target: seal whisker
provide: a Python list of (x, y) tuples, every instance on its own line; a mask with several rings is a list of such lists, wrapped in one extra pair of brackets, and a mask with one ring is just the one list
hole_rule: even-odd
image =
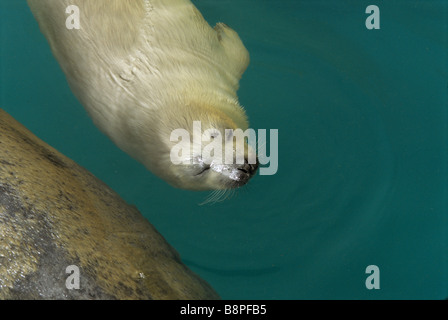
[(211, 192), (203, 202), (199, 203), (199, 205), (211, 204), (215, 202), (214, 200), (216, 196), (216, 193), (220, 190), (215, 190)]
[(206, 199), (198, 205), (213, 204), (218, 202), (222, 202), (234, 196), (235, 192), (235, 189), (225, 189), (221, 190), (216, 190), (212, 191)]

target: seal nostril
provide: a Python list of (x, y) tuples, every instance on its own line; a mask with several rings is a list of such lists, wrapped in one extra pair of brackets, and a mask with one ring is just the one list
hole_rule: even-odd
[(240, 168), (239, 166), (238, 170), (250, 175), (257, 169), (255, 168), (254, 170), (254, 166), (248, 163), (247, 159), (246, 158), (244, 163)]
[(258, 167), (258, 159), (257, 159), (255, 164), (249, 163), (248, 159), (245, 158), (244, 160), (244, 164), (243, 168), (245, 173), (253, 174), (257, 169)]
[(243, 172), (247, 174), (248, 172), (246, 169), (242, 168), (238, 168), (238, 170)]

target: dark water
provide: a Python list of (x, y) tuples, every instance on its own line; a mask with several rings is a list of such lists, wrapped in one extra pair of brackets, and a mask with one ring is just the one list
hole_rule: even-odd
[[(278, 172), (271, 176), (258, 176), (232, 199), (212, 205), (198, 206), (209, 194), (174, 189), (161, 181), (117, 148), (95, 128), (73, 95), (24, 1), (0, 0), (0, 105), (42, 139), (94, 173), (140, 210), (179, 252), (187, 265), (213, 285), (223, 298), (236, 299), (439, 299), (448, 297), (447, 228), (447, 103), (448, 1), (311, 1), (261, 0), (193, 1), (212, 25), (221, 20), (237, 30), (251, 54), (251, 63), (241, 82), (240, 100), (247, 110), (253, 129), (279, 129)], [(380, 30), (367, 30), (365, 8), (371, 4), (378, 5), (381, 15)], [(377, 265), (380, 271), (380, 289), (367, 290), (365, 283), (368, 265)]]

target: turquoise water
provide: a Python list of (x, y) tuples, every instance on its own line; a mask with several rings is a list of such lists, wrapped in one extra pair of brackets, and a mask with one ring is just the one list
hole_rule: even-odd
[[(363, 1), (209, 0), (193, 1), (212, 25), (221, 20), (237, 30), (251, 54), (251, 63), (242, 80), (239, 96), (248, 113), (252, 129), (279, 129), (278, 172), (271, 176), (257, 176), (233, 198), (221, 203), (198, 206), (209, 194), (174, 189), (156, 177), (117, 148), (97, 130), (69, 89), (64, 77), (25, 2), (14, 0), (0, 0), (0, 105), (42, 139), (89, 170), (137, 207), (178, 251), (186, 264), (214, 287), (225, 299), (440, 299), (448, 297), (447, 228), (447, 100), (448, 1)], [(366, 6), (376, 4), (380, 10), (380, 30), (368, 30), (365, 26)], [(367, 290), (365, 283), (368, 265), (377, 265), (380, 271), (380, 289)]]

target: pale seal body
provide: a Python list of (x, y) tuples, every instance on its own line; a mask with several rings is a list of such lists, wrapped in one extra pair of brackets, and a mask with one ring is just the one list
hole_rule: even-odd
[[(256, 170), (257, 164), (216, 165), (212, 164), (205, 168), (201, 166), (202, 161), (189, 165), (173, 165), (170, 160), (170, 151), (173, 145), (169, 135), (174, 129), (181, 128), (191, 130), (193, 121), (201, 121), (203, 129), (216, 128), (224, 135), (224, 129), (248, 129), (248, 121), (236, 95), (239, 81), (249, 62), (249, 54), (235, 31), (220, 22), (212, 29), (191, 2), (187, 0), (29, 0), (27, 1), (66, 76), (72, 91), (84, 106), (96, 125), (122, 149), (143, 164), (154, 173), (174, 186), (191, 190), (225, 189), (241, 186), (251, 178)], [(79, 10), (80, 29), (67, 29), (66, 20), (74, 12), (66, 9), (74, 4)], [(255, 151), (246, 145), (246, 156)], [(201, 155), (189, 154), (189, 158), (196, 159)]]

